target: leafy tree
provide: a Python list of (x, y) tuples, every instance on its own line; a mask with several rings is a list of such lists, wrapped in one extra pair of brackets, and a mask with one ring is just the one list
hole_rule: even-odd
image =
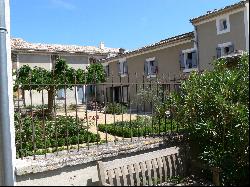
[(13, 74), (17, 76), (16, 77), (14, 89), (15, 91), (19, 88), (25, 90), (35, 90), (39, 92), (43, 90), (48, 90), (48, 113), (52, 114), (53, 108), (53, 102), (55, 95), (56, 91), (60, 89), (68, 89), (66, 88), (72, 89), (74, 86), (74, 84), (81, 84), (92, 83), (97, 82), (97, 83), (105, 81), (105, 74), (102, 64), (92, 63), (88, 68), (86, 73), (84, 69), (78, 69), (76, 70), (68, 66), (66, 60), (59, 58), (56, 61), (55, 68), (51, 71), (45, 69), (40, 67), (35, 67), (32, 69), (29, 65), (24, 65)]
[(87, 66), (87, 82), (90, 83), (100, 83), (105, 82), (105, 72), (102, 64), (98, 63), (97, 63), (95, 59), (92, 59), (90, 60), (91, 64), (88, 68)]

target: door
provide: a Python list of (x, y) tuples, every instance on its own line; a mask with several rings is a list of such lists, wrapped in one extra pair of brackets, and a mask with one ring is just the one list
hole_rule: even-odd
[(118, 103), (120, 102), (120, 87), (115, 87), (114, 90), (114, 95), (115, 93), (114, 98), (115, 102)]

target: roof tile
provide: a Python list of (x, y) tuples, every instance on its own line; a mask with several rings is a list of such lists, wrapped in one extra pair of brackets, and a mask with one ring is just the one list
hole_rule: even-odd
[(31, 43), (27, 42), (20, 38), (12, 38), (11, 41), (11, 46), (12, 50), (27, 50), (27, 51), (31, 50), (38, 51), (57, 52), (78, 52), (90, 54), (97, 53), (102, 53), (100, 54), (109, 53), (117, 53), (119, 52), (119, 48), (110, 48), (106, 47), (103, 49), (93, 46), (87, 46), (67, 45), (51, 44)]

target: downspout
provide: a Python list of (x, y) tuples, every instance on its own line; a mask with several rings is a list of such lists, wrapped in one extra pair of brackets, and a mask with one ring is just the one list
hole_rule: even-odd
[(11, 79), (9, 68), (7, 68), (11, 66), (9, 57), (10, 53), (10, 46), (7, 46), (9, 34), (7, 29), (9, 29), (9, 25), (6, 25), (6, 20), (9, 21), (8, 13), (9, 13), (9, 0), (0, 0), (0, 93), (1, 91), (0, 98), (0, 186), (14, 186), (15, 179), (13, 165), (14, 158), (13, 153), (15, 153), (15, 147), (13, 147), (13, 141), (12, 137), (14, 137), (13, 132), (14, 127), (13, 116), (14, 111), (11, 111), (12, 101), (13, 103), (12, 97), (9, 97), (9, 93), (13, 93), (9, 89), (12, 87), (8, 84), (11, 84), (10, 77)]
[(195, 47), (197, 51), (197, 64), (198, 72), (202, 71), (201, 70), (200, 68), (200, 64), (199, 49), (199, 39), (197, 30), (197, 26), (194, 26), (195, 39), (194, 43), (195, 41)]

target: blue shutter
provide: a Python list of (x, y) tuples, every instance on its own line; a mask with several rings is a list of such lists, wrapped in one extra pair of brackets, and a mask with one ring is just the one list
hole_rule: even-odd
[(185, 69), (184, 55), (185, 54), (181, 52), (180, 56), (179, 57), (180, 69)]
[(121, 72), (120, 67), (120, 62), (117, 63), (117, 69), (118, 67), (117, 71), (118, 69), (118, 74), (122, 73)]
[(197, 53), (195, 50), (192, 54), (192, 68), (197, 68)]
[(158, 73), (158, 62), (156, 61), (153, 62), (153, 67), (154, 71), (151, 73), (156, 74)]
[(127, 74), (128, 72), (128, 64), (126, 60), (123, 64), (124, 70), (124, 72), (122, 73)]
[(222, 48), (218, 47), (216, 49), (217, 58), (220, 58), (221, 56), (221, 49)]
[(65, 98), (65, 94), (64, 89), (60, 89), (59, 91), (58, 89), (57, 96), (60, 100), (61, 99)]
[(144, 72), (147, 77), (148, 74), (148, 62), (146, 60), (144, 63)]
[(234, 45), (233, 44), (229, 46), (229, 54), (233, 53), (234, 51)]

